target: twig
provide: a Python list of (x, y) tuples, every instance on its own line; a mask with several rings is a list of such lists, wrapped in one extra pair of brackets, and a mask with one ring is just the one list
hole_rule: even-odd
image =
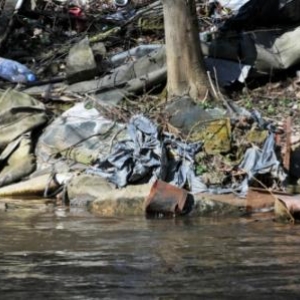
[(57, 83), (62, 82), (67, 78), (64, 76), (60, 77), (56, 77), (45, 80), (36, 81), (34, 82), (30, 82), (26, 83), (26, 87), (40, 86), (43, 85), (53, 83)]
[(207, 74), (208, 78), (211, 88), (212, 91), (214, 95), (213, 96), (216, 100), (220, 100), (218, 99), (218, 95), (214, 85), (209, 71), (207, 71)]

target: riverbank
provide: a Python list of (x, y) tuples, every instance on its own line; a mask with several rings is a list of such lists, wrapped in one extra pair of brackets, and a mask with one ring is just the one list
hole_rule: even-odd
[[(290, 221), (294, 222), (300, 209), (298, 202), (300, 170), (299, 165), (300, 142), (298, 112), (300, 104), (298, 78), (291, 67), (281, 73), (282, 77), (271, 76), (275, 82), (266, 82), (247, 73), (248, 82), (238, 82), (237, 78), (227, 78), (224, 82), (220, 72), (213, 72), (221, 76), (213, 79), (218, 83), (219, 102), (197, 101), (187, 96), (168, 98), (166, 90), (166, 53), (162, 38), (163, 34), (162, 6), (159, 1), (136, 3), (123, 9), (101, 2), (101, 11), (96, 7), (86, 7), (87, 15), (95, 10), (106, 15), (101, 19), (108, 27), (89, 26), (88, 33), (79, 31), (70, 39), (66, 39), (65, 25), (78, 30), (74, 23), (66, 25), (64, 18), (53, 24), (51, 18), (45, 16), (44, 22), (58, 27), (57, 35), (65, 47), (59, 47), (54, 43), (50, 45), (43, 37), (55, 40), (52, 32), (36, 31), (37, 19), (26, 30), (26, 35), (35, 32), (34, 39), (30, 39), (30, 45), (47, 51), (32, 54), (37, 65), (32, 65), (41, 80), (28, 84), (17, 84), (3, 82), (0, 101), (1, 120), (0, 129), (0, 194), (2, 210), (20, 206), (22, 202), (11, 201), (7, 198), (29, 199), (43, 197), (40, 205), (75, 207), (82, 207), (101, 216), (124, 215), (147, 215), (147, 205), (155, 203), (157, 215), (196, 216), (231, 214), (241, 215), (274, 210), (276, 215), (283, 215)], [(177, 188), (172, 199), (168, 190), (157, 200), (157, 189), (152, 194), (151, 187), (158, 181)], [(202, 51), (220, 43), (226, 48), (229, 37), (224, 37), (225, 41), (216, 35), (212, 41), (201, 41)], [(15, 30), (7, 42), (13, 49), (21, 31)], [(282, 31), (277, 43), (291, 34), (297, 35), (299, 31), (296, 25), (293, 32)], [(260, 67), (255, 71), (266, 71), (267, 62), (260, 65), (245, 66), (248, 71)], [(210, 51), (204, 52), (208, 70), (211, 57)], [(203, 10), (199, 9), (199, 22), (203, 23)], [(153, 14), (158, 15), (155, 23), (150, 22)], [(216, 64), (209, 67), (222, 69), (222, 65)], [(269, 54), (274, 58), (278, 53), (270, 50)], [(224, 62), (229, 63), (226, 57), (218, 57)], [(140, 29), (133, 32), (129, 25)], [(141, 24), (152, 26), (139, 28)], [(172, 200), (163, 203), (164, 198)], [(130, 41), (127, 46), (123, 39)], [(256, 57), (260, 61), (266, 58)]]

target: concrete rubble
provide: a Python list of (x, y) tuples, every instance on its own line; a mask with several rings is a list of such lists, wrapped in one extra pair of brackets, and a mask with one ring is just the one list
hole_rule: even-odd
[[(300, 176), (298, 165), (299, 142), (295, 134), (287, 135), (296, 124), (291, 124), (288, 130), (270, 118), (263, 118), (257, 108), (249, 109), (225, 98), (223, 107), (206, 107), (195, 104), (193, 100), (186, 97), (179, 98), (170, 103), (166, 103), (165, 90), (167, 76), (165, 47), (160, 40), (128, 47), (113, 49), (113, 43), (120, 39), (119, 30), (126, 28), (128, 35), (131, 31), (126, 27), (131, 21), (133, 26), (148, 26), (147, 33), (155, 28), (161, 28), (162, 20), (161, 4), (157, 1), (145, 4), (135, 3), (120, 11), (110, 6), (113, 12), (103, 16), (100, 30), (86, 34), (80, 31), (81, 26), (85, 27), (89, 13), (88, 8), (82, 7), (85, 17), (72, 17), (72, 30), (62, 29), (61, 34), (66, 35), (78, 30), (71, 42), (66, 43), (64, 51), (60, 49), (38, 58), (40, 69), (35, 69), (42, 79), (34, 84), (13, 86), (7, 82), (3, 83), (0, 98), (0, 192), (1, 204), (8, 197), (41, 197), (52, 199), (52, 203), (74, 207), (84, 207), (101, 216), (122, 215), (145, 215), (147, 199), (157, 180), (178, 187), (177, 192), (192, 195), (190, 209), (179, 215), (196, 216), (238, 216), (247, 215), (266, 208), (289, 221), (296, 221), (298, 212), (297, 195), (298, 180)], [(292, 20), (289, 30), (282, 26), (274, 27), (270, 20), (269, 28), (255, 28), (238, 32), (233, 30), (241, 12), (248, 6), (257, 5), (256, 1), (244, 1), (239, 5), (235, 0), (231, 8), (231, 16), (210, 15), (213, 28), (215, 18), (225, 18), (220, 26), (212, 32), (207, 30), (200, 33), (201, 43), (207, 69), (222, 88), (229, 88), (236, 84), (246, 84), (249, 80), (260, 79), (272, 73), (288, 72), (300, 62), (299, 45), (295, 42), (300, 36), (300, 20)], [(274, 197), (266, 199), (264, 204), (252, 204), (251, 199), (256, 188), (262, 188), (271, 192)], [(50, 45), (46, 40), (48, 33), (35, 30), (35, 37), (44, 48)], [(179, 204), (175, 202), (170, 204), (174, 209), (171, 214), (176, 215)], [(287, 8), (293, 1), (289, 1), (280, 8), (288, 12)], [(32, 10), (32, 19), (37, 10), (23, 8), (27, 14)], [(155, 23), (150, 22), (152, 10), (156, 15)], [(165, 214), (157, 212), (157, 217)], [(243, 20), (246, 29), (247, 21)]]

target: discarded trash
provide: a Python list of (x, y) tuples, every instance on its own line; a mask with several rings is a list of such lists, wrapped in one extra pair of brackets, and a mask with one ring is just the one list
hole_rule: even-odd
[[(167, 81), (166, 49), (163, 43), (163, 11), (161, 1), (145, 0), (108, 0), (86, 4), (79, 0), (55, 2), (55, 8), (38, 4), (36, 10), (24, 9), (11, 33), (2, 55), (11, 58), (10, 65), (15, 74), (3, 78), (13, 82), (33, 82), (34, 87), (15, 95), (9, 90), (3, 93), (0, 103), (2, 108), (0, 144), (1, 151), (0, 186), (19, 181), (32, 172), (32, 168), (36, 165), (34, 177), (45, 172), (87, 172), (104, 177), (88, 176), (99, 188), (99, 181), (107, 183), (110, 194), (114, 194), (113, 185), (119, 188), (147, 183), (148, 189), (139, 199), (142, 204), (151, 186), (155, 182), (146, 203), (146, 212), (155, 215), (179, 215), (187, 213), (191, 204), (189, 193), (195, 197), (196, 203), (193, 208), (197, 209), (197, 197), (233, 199), (250, 212), (257, 212), (273, 210), (278, 191), (286, 195), (289, 185), (299, 193), (299, 159), (294, 159), (295, 151), (299, 145), (294, 145), (294, 134), (299, 131), (297, 114), (300, 107), (300, 84), (292, 80), (288, 86), (268, 84), (268, 98), (262, 91), (252, 90), (253, 85), (261, 82), (247, 81), (248, 93), (236, 93), (235, 88), (254, 76), (287, 69), (300, 62), (299, 43), (294, 42), (300, 35), (299, 23), (288, 22), (288, 26), (274, 26), (266, 19), (266, 27), (261, 29), (261, 23), (241, 21), (242, 26), (237, 28), (231, 22), (233, 31), (217, 30), (232, 17), (241, 17), (240, 8), (265, 7), (257, 11), (258, 17), (264, 14), (272, 15), (273, 11), (264, 8), (276, 6), (282, 12), (300, 0), (276, 0), (272, 3), (247, 0), (221, 0), (213, 4), (214, 10), (211, 19), (199, 18), (201, 43), (207, 71), (216, 79), (216, 92), (223, 93), (217, 86), (230, 86), (231, 94), (226, 94), (219, 103), (206, 102), (202, 105), (191, 99), (189, 103), (186, 97), (165, 101), (167, 97), (164, 91)], [(21, 71), (17, 66), (18, 57), (31, 57), (36, 63), (36, 72), (43, 83), (46, 78), (48, 85), (40, 86), (31, 70)], [(289, 110), (293, 110), (293, 128), (289, 125), (285, 128), (286, 134), (274, 130), (277, 120), (282, 129)], [(290, 178), (284, 173), (298, 165), (298, 176), (289, 172)], [(25, 49), (15, 41), (26, 36)], [(1, 58), (0, 70), (7, 73), (4, 67), (7, 60)], [(65, 81), (58, 84), (52, 80), (57, 75)], [(266, 122), (258, 111), (275, 120)], [(208, 1), (197, 1), (197, 6), (202, 8)], [(24, 99), (25, 92), (39, 98), (32, 98)], [(273, 141), (279, 137), (283, 138), (280, 144)], [(48, 120), (52, 123), (42, 130)], [(270, 105), (274, 113), (266, 111)], [(41, 188), (32, 190), (41, 194)], [(210, 107), (221, 103), (223, 107)], [(120, 204), (124, 198), (120, 192)], [(11, 86), (6, 82), (3, 89)], [(55, 113), (48, 116), (48, 110)], [(267, 190), (264, 194), (258, 188)], [(147, 9), (139, 9), (147, 4)], [(281, 15), (279, 25), (283, 24)]]
[(250, 1), (248, 0), (220, 0), (218, 1), (212, 0), (209, 1), (210, 4), (215, 3), (213, 4), (218, 3), (220, 4), (222, 8), (228, 8), (234, 12), (237, 12), (242, 6), (248, 2)]
[(121, 7), (123, 7), (129, 4), (130, 0), (113, 0), (114, 5)]
[(150, 193), (146, 200), (145, 205), (145, 211), (148, 217), (158, 217), (162, 216), (167, 217), (177, 215), (182, 215), (188, 213), (192, 208), (194, 201), (193, 196), (183, 189), (179, 188), (175, 186), (159, 180), (156, 180), (151, 189)]
[(137, 115), (132, 117), (127, 127), (129, 139), (119, 142), (114, 146), (110, 155), (103, 160), (100, 160), (91, 168), (86, 172), (101, 176), (107, 179), (118, 187), (123, 187), (129, 184), (151, 182), (157, 179), (160, 179), (179, 187), (183, 187), (187, 186), (193, 191), (201, 192), (206, 190), (206, 186), (202, 183), (200, 179), (195, 177), (194, 164), (194, 158), (196, 154), (202, 147), (202, 142), (190, 143), (183, 142), (171, 135), (166, 133), (159, 135), (156, 125), (151, 121), (142, 115)]
[[(268, 27), (280, 24), (281, 25), (289, 25), (294, 24), (299, 21), (299, 0), (279, 0), (267, 1), (251, 0), (249, 1), (238, 1), (236, 8), (238, 8), (237, 14), (233, 17), (227, 20), (225, 24), (223, 29), (234, 29), (239, 31), (243, 29), (248, 29), (262, 27)], [(231, 1), (222, 1), (227, 8), (229, 6), (224, 2), (233, 2)]]
[(256, 175), (263, 174), (270, 174), (273, 180), (277, 180), (279, 185), (284, 183), (284, 182), (287, 177), (287, 175), (284, 171), (283, 167), (277, 157), (275, 151), (275, 141), (274, 134), (270, 133), (264, 144), (262, 149), (257, 148), (259, 147), (254, 147), (247, 149), (243, 160), (238, 168), (246, 172), (247, 173), (247, 177), (240, 187), (241, 193), (242, 194), (246, 195), (248, 188), (248, 183), (254, 179)]
[(115, 67), (119, 66), (128, 61), (132, 61), (142, 57), (149, 54), (150, 53), (154, 50), (156, 50), (163, 47), (159, 44), (150, 44), (148, 45), (141, 45), (123, 52), (113, 55), (110, 59), (110, 61), (114, 67)]
[(17, 83), (23, 83), (32, 82), (36, 80), (36, 76), (25, 66), (15, 61), (8, 59), (0, 57), (0, 77), (9, 81)]
[(275, 145), (274, 134), (270, 133), (265, 142), (262, 149), (255, 146), (248, 148), (241, 163), (235, 168), (244, 175), (235, 177), (233, 171), (229, 176), (231, 179), (225, 185), (220, 182), (217, 184), (206, 185), (201, 176), (196, 176), (195, 171), (195, 156), (203, 147), (203, 139), (197, 142), (191, 143), (184, 142), (167, 133), (158, 134), (157, 127), (148, 119), (142, 115), (137, 115), (131, 118), (127, 128), (129, 139), (117, 143), (114, 147), (111, 154), (104, 160), (100, 160), (95, 164), (93, 168), (88, 169), (88, 173), (95, 174), (106, 178), (118, 187), (123, 187), (129, 184), (151, 182), (157, 179), (162, 180), (182, 188), (186, 187), (193, 193), (207, 192), (215, 194), (230, 193), (236, 193), (241, 197), (245, 197), (248, 191), (249, 185), (259, 174), (268, 174), (267, 178), (279, 186), (283, 184), (286, 176), (280, 161), (277, 158), (275, 151)]
[[(124, 22), (128, 20), (135, 15), (136, 12), (135, 9), (131, 9), (127, 7), (124, 7), (128, 4), (121, 6), (125, 8), (123, 8), (116, 12), (107, 16), (106, 19), (107, 20), (112, 20), (122, 22)], [(121, 7), (120, 4), (119, 6)]]
[(88, 170), (88, 172), (96, 174), (106, 178), (118, 187), (124, 187), (129, 183), (148, 182), (151, 177), (153, 177), (160, 166), (160, 156), (161, 148), (158, 139), (158, 132), (156, 126), (149, 120), (143, 116), (136, 116), (131, 119), (128, 125), (127, 129), (130, 139), (119, 142), (115, 145), (111, 154), (104, 160), (99, 161), (93, 169)]

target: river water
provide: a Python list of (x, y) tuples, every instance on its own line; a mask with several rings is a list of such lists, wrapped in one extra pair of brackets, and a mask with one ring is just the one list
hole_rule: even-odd
[(95, 216), (85, 212), (58, 209), (53, 212), (35, 212), (23, 210), (14, 210), (0, 213), (0, 299), (85, 299), (265, 299), (300, 299), (300, 270), (299, 263), (300, 235), (298, 226), (275, 223), (268, 219), (257, 221), (253, 219), (216, 219), (206, 218), (158, 219), (132, 218), (106, 218)]

